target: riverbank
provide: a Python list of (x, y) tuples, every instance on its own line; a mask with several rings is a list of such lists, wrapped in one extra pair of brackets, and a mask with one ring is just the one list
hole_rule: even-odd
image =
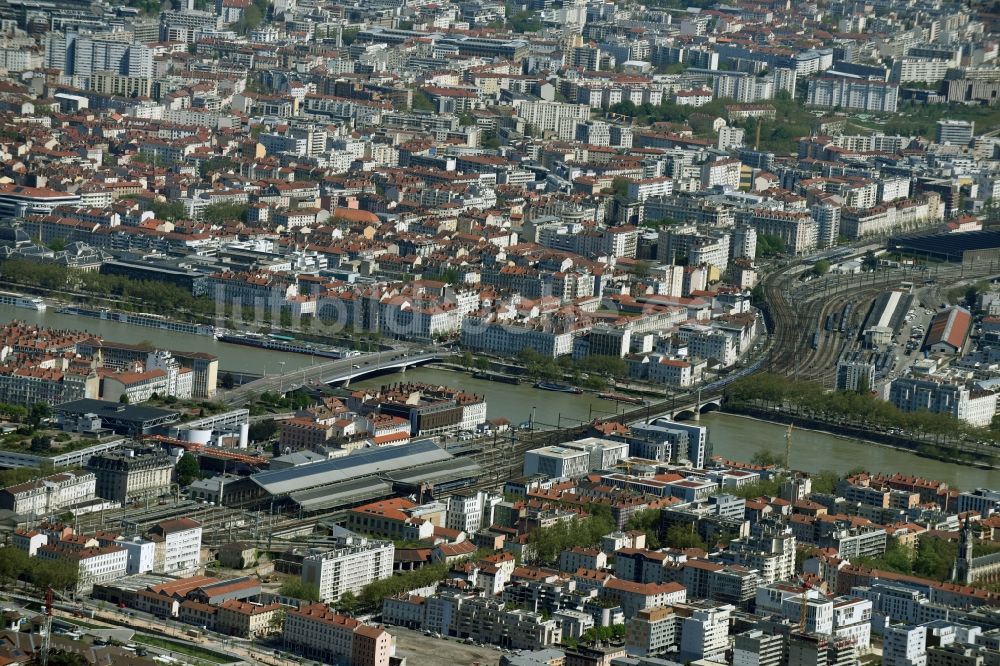
[[(864, 443), (948, 464), (961, 464), (985, 471), (1000, 471), (1000, 460), (983, 457), (973, 458), (971, 454), (952, 449), (936, 450), (931, 443), (915, 441), (871, 430), (829, 423), (797, 414), (767, 412), (750, 408), (743, 411), (724, 408), (720, 413), (737, 418), (783, 427), (791, 424), (795, 431), (814, 432), (848, 442)], [(477, 379), (475, 371), (460, 365), (448, 363), (436, 363), (429, 366), (441, 372), (470, 376)], [(521, 386), (532, 387), (532, 383), (522, 376)], [(585, 393), (596, 397), (600, 392), (588, 389)], [(749, 459), (750, 454), (744, 453), (744, 461)], [(780, 441), (784, 443), (784, 432)]]
[(910, 439), (867, 429), (835, 424), (801, 415), (779, 412), (771, 412), (750, 408), (741, 410), (727, 409), (725, 413), (730, 415), (783, 426), (792, 425), (794, 429), (812, 431), (847, 440), (864, 442), (899, 451), (903, 451), (921, 457), (948, 463), (970, 465), (982, 470), (1000, 470), (1000, 459), (986, 451), (978, 455), (974, 453), (943, 447), (935, 448), (934, 444)]

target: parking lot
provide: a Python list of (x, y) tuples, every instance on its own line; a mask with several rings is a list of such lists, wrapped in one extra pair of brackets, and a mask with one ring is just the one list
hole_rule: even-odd
[(408, 663), (414, 666), (427, 666), (441, 664), (447, 664), (457, 666), (470, 666), (478, 662), (481, 666), (498, 666), (502, 653), (491, 647), (482, 647), (466, 644), (456, 639), (441, 639), (425, 636), (422, 633), (397, 627), (387, 627), (388, 631), (396, 637), (396, 655), (407, 658)]

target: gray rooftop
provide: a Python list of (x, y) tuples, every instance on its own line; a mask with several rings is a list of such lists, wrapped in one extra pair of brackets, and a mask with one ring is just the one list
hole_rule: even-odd
[(434, 441), (423, 439), (404, 445), (362, 449), (342, 457), (285, 469), (262, 472), (250, 477), (270, 495), (286, 495), (295, 492), (382, 473), (405, 469), (424, 464), (452, 459), (452, 455), (437, 446)]

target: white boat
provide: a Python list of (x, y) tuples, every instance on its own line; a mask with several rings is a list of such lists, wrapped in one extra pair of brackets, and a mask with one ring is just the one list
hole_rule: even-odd
[(22, 297), (17, 300), (16, 306), (40, 311), (44, 311), (47, 307), (46, 303), (39, 297)]
[(44, 311), (47, 307), (46, 303), (39, 297), (35, 297), (25, 296), (8, 292), (0, 292), (0, 304), (11, 305), (37, 311)]

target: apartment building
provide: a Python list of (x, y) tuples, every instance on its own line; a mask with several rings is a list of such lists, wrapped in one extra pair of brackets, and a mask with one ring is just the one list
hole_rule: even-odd
[(789, 252), (796, 254), (808, 253), (817, 246), (819, 231), (816, 222), (808, 212), (785, 211), (768, 209), (753, 209), (749, 211), (738, 211), (737, 216), (738, 222), (752, 226), (759, 236), (765, 234), (780, 238)]
[(606, 583), (601, 592), (601, 596), (606, 599), (617, 603), (621, 608), (626, 619), (634, 617), (643, 609), (685, 602), (687, 598), (687, 590), (682, 584), (674, 582), (666, 583), (639, 583), (613, 578)]
[(947, 60), (941, 59), (907, 56), (894, 60), (889, 79), (893, 82), (904, 84), (921, 83), (930, 84), (943, 80), (952, 64)]
[(283, 608), (279, 603), (259, 604), (234, 599), (230, 599), (217, 606), (215, 622), (216, 630), (226, 634), (251, 639), (273, 632), (271, 624), (275, 616)]
[(127, 563), (127, 552), (118, 546), (102, 546), (81, 548), (73, 547), (59, 542), (54, 544), (45, 545), (38, 548), (37, 557), (48, 560), (64, 560), (76, 563), (78, 568), (77, 594), (85, 594), (90, 592), (96, 584), (119, 579), (126, 575)]
[(625, 647), (629, 655), (640, 657), (658, 655), (678, 643), (679, 637), (678, 617), (670, 607), (643, 608), (625, 624)]
[(446, 600), (454, 605), (451, 614), (451, 622), (444, 633), (450, 636), (498, 645), (503, 648), (534, 650), (557, 644), (562, 640), (561, 623), (554, 619), (545, 619), (541, 613), (518, 609), (506, 609), (504, 602), (492, 598), (452, 596)]
[(926, 666), (927, 627), (923, 625), (900, 624), (889, 624), (883, 628), (882, 635), (883, 642), (882, 651), (883, 655), (882, 659), (884, 666)]
[(948, 143), (958, 146), (963, 146), (968, 145), (971, 141), (975, 134), (975, 121), (940, 120), (936, 122), (935, 143), (942, 144)]
[(725, 653), (729, 647), (729, 630), (730, 616), (736, 609), (731, 605), (707, 601), (682, 606), (677, 612), (681, 615), (679, 622), (680, 636), (679, 657), (685, 662), (703, 659), (716, 661), (724, 659)]
[(394, 651), (393, 639), (390, 634), (380, 627), (367, 625), (353, 618), (335, 613), (330, 607), (322, 602), (286, 612), (283, 628), (283, 637), (285, 648), (308, 658), (332, 664), (345, 663), (354, 666), (388, 666)]
[(607, 564), (607, 555), (601, 550), (594, 548), (590, 548), (574, 547), (563, 551), (559, 555), (559, 567), (560, 571), (573, 573), (580, 569), (598, 570), (606, 568)]
[(572, 104), (544, 101), (536, 102), (523, 102), (516, 107), (516, 112), (531, 128), (537, 134), (553, 133), (559, 138), (565, 140), (572, 140), (578, 122), (588, 120), (590, 116), (590, 106), (583, 104)]
[(48, 476), (5, 488), (0, 493), (0, 508), (10, 510), (20, 515), (40, 517), (58, 513), (67, 508), (79, 503), (91, 500), (95, 497), (96, 477), (92, 472), (81, 470), (74, 470)]
[(367, 504), (351, 509), (348, 514), (347, 527), (361, 533), (405, 541), (418, 541), (431, 538), (433, 534), (434, 524), (431, 520), (414, 514), (417, 504), (406, 498), (392, 498)]
[(160, 522), (149, 530), (146, 537), (155, 544), (153, 571), (181, 576), (191, 575), (199, 570), (201, 558), (202, 525), (189, 517)]
[(896, 113), (899, 94), (899, 86), (881, 81), (848, 79), (843, 77), (826, 76), (809, 81), (806, 105), (829, 108), (839, 107), (846, 110), (854, 110), (881, 113)]
[(677, 334), (680, 340), (687, 343), (689, 356), (696, 359), (713, 360), (723, 367), (730, 367), (738, 361), (740, 351), (738, 342), (730, 335), (713, 327), (700, 324), (686, 324), (678, 328)]
[(883, 235), (903, 230), (914, 229), (931, 224), (941, 219), (942, 215), (939, 206), (940, 199), (935, 195), (927, 195), (917, 198), (886, 202), (870, 208), (843, 208), (841, 212), (840, 229), (842, 234), (853, 240), (870, 236)]
[(570, 354), (573, 348), (574, 333), (570, 331), (559, 331), (554, 326), (494, 322), (480, 317), (466, 316), (463, 321), (460, 337), (462, 346), (475, 351), (487, 352), (501, 356), (515, 356), (525, 349), (532, 349), (543, 355), (553, 358)]
[(460, 491), (448, 498), (447, 520), (446, 526), (451, 529), (463, 532), (471, 536), (492, 524), (493, 507), (503, 499), (499, 496), (481, 491), (465, 492)]
[(169, 490), (174, 466), (170, 457), (158, 450), (127, 450), (106, 452), (91, 457), (85, 468), (96, 476), (96, 495), (122, 504), (139, 499), (160, 496)]
[(933, 413), (948, 414), (975, 427), (984, 427), (989, 425), (996, 413), (997, 395), (992, 392), (934, 377), (900, 377), (890, 383), (887, 400), (902, 411), (929, 411)]
[(339, 599), (347, 590), (357, 595), (369, 583), (392, 576), (395, 547), (391, 541), (370, 540), (362, 537), (348, 537), (340, 540), (337, 547), (325, 552), (312, 554), (304, 558), (302, 565), (302, 580), (318, 588), (321, 601), (325, 603)]
[(0, 398), (7, 404), (29, 406), (38, 403), (53, 405), (80, 399), (98, 397), (100, 381), (97, 375), (92, 371), (61, 370), (50, 368), (24, 365), (19, 367), (9, 366), (0, 371)]
[(761, 583), (765, 585), (792, 578), (795, 567), (795, 549), (796, 539), (789, 528), (769, 521), (759, 521), (752, 526), (750, 535), (732, 541), (724, 559), (758, 571)]
[(768, 633), (760, 629), (752, 629), (738, 634), (734, 637), (733, 660), (733, 666), (781, 666), (784, 650), (784, 640), (782, 635)]

